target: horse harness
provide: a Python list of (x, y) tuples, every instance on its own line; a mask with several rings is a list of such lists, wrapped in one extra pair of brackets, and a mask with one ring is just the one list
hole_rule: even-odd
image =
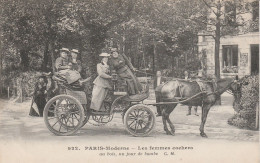
[[(204, 103), (204, 99), (208, 96), (212, 94), (214, 94), (218, 92), (217, 89), (217, 84), (215, 80), (209, 81), (204, 81), (200, 79), (195, 79), (197, 80), (184, 80), (186, 81), (193, 82), (195, 81), (198, 85), (200, 89), (200, 92), (199, 93), (195, 95), (195, 98), (196, 98), (200, 97), (196, 95), (202, 94), (203, 98), (202, 96), (202, 104)], [(183, 93), (184, 91), (183, 86), (180, 81), (184, 79), (177, 79), (176, 82), (177, 80), (177, 85), (179, 92), (178, 92), (180, 96), (179, 98), (182, 99), (184, 99), (183, 94), (185, 93)], [(213, 92), (209, 93), (211, 92), (206, 91), (206, 84), (204, 83), (208, 82), (212, 83), (213, 87)], [(195, 99), (193, 98), (189, 98), (191, 99), (189, 100), (193, 99)]]

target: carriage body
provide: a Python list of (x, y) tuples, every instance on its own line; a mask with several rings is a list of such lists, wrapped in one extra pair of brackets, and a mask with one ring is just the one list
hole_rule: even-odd
[(149, 96), (149, 88), (147, 83), (145, 91), (142, 96), (138, 99), (133, 100), (129, 99), (126, 91), (127, 87), (126, 83), (123, 81), (115, 78), (112, 81), (113, 85), (113, 89), (109, 91), (107, 98), (104, 101), (105, 110), (101, 112), (95, 112), (91, 111), (90, 107), (91, 99), (91, 93), (83, 87), (76, 83), (71, 84), (67, 84), (65, 80), (61, 78), (57, 78), (57, 76), (52, 76), (57, 86), (56, 87), (57, 95), (50, 99), (47, 103), (44, 109), (44, 120), (47, 127), (51, 132), (57, 135), (65, 136), (74, 134), (82, 127), (88, 122), (97, 126), (106, 124), (112, 120), (115, 113), (121, 113), (123, 121), (125, 125), (126, 129), (131, 135), (136, 136), (146, 136), (150, 134), (155, 125), (155, 115), (153, 111), (147, 106), (139, 103)]

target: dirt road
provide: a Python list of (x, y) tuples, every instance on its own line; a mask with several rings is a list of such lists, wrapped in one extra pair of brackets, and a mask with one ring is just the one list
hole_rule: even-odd
[[(202, 138), (199, 134), (199, 128), (201, 116), (201, 108), (198, 109), (199, 116), (192, 115), (186, 116), (187, 110), (187, 106), (178, 106), (173, 112), (170, 117), (174, 124), (176, 129), (175, 136), (166, 135), (163, 129), (161, 117), (157, 117), (155, 129), (149, 137), (134, 137), (128, 134), (126, 131), (120, 114), (116, 114), (113, 121), (103, 126), (94, 126), (90, 124), (85, 125), (76, 135), (64, 137), (53, 135), (46, 127), (42, 118), (38, 117), (32, 117), (28, 116), (30, 101), (23, 103), (14, 103), (1, 100), (0, 120), (0, 139), (2, 143), (0, 156), (4, 153), (8, 155), (10, 150), (19, 151), (26, 155), (30, 161), (35, 161), (39, 159), (48, 159), (41, 154), (49, 150), (50, 152), (47, 156), (57, 155), (52, 152), (57, 151), (71, 156), (71, 159), (76, 157), (95, 156), (102, 161), (102, 159), (110, 159), (112, 160), (123, 159), (127, 157), (119, 156), (120, 150), (87, 150), (85, 148), (102, 146), (105, 147), (109, 146), (113, 148), (122, 147), (131, 148), (123, 153), (136, 153), (141, 152), (144, 158), (152, 162), (158, 159), (155, 152), (166, 161), (169, 160), (178, 160), (184, 162), (196, 161), (206, 162), (213, 158), (219, 161), (229, 159), (232, 161), (259, 161), (259, 131), (254, 131), (241, 129), (228, 125), (227, 121), (234, 113), (232, 106), (232, 97), (226, 94), (222, 98), (222, 105), (211, 107), (205, 127), (205, 132), (209, 138)], [(192, 147), (192, 150), (173, 150), (175, 154), (171, 156), (171, 151), (167, 150), (156, 150), (152, 147), (168, 147), (172, 149), (174, 147)], [(4, 160), (7, 158), (14, 161), (19, 159), (15, 157), (0, 157)], [(138, 159), (137, 156), (133, 156), (129, 155), (128, 160), (134, 159)], [(48, 157), (51, 161), (60, 161), (60, 156), (53, 160)], [(81, 150), (68, 150), (72, 147), (76, 147)], [(242, 157), (234, 157), (235, 154)], [(144, 156), (145, 152), (150, 155)], [(101, 158), (102, 153), (106, 154)], [(149, 102), (155, 102), (151, 99)], [(114, 157), (112, 153), (117, 154)], [(107, 152), (111, 152), (110, 156)], [(249, 157), (242, 156), (242, 154), (247, 156)]]

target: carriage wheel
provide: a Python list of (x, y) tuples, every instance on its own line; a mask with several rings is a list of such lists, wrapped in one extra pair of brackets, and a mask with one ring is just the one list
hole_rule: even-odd
[(57, 135), (66, 136), (71, 135), (78, 131), (82, 126), (84, 119), (84, 110), (82, 106), (78, 100), (71, 96), (67, 95), (58, 95), (49, 100), (44, 109), (44, 120), (47, 127), (51, 132)]
[(149, 135), (155, 126), (155, 115), (151, 109), (147, 106), (142, 104), (138, 104), (129, 108), (125, 114), (124, 119), (124, 123), (128, 132), (132, 135), (135, 136), (145, 136)]

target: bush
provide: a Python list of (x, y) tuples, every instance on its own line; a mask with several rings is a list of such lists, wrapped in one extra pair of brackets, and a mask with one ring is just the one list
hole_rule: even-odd
[(34, 88), (36, 81), (41, 73), (36, 71), (32, 71), (22, 72), (19, 70), (17, 70), (5, 75), (3, 79), (5, 84), (5, 87), (9, 87), (12, 96), (15, 96), (19, 94), (19, 89), (22, 88), (23, 92), (23, 97), (27, 97), (31, 96), (31, 95), (34, 90)]
[(242, 81), (241, 90), (241, 96), (236, 98), (233, 106), (236, 112), (236, 114), (231, 118), (228, 121), (229, 124), (234, 125), (241, 128), (255, 129), (256, 128), (255, 124), (256, 118), (256, 107), (258, 103), (259, 105), (259, 75), (254, 76), (245, 77), (240, 81)]

